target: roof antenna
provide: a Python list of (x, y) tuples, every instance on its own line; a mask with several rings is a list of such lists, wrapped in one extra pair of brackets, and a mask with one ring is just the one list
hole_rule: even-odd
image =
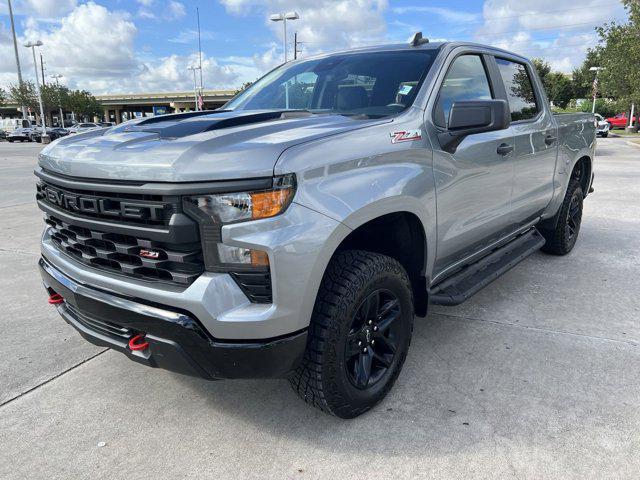
[(429, 43), (429, 39), (423, 37), (422, 32), (416, 32), (409, 40), (410, 45), (416, 47), (414, 46), (418, 46)]

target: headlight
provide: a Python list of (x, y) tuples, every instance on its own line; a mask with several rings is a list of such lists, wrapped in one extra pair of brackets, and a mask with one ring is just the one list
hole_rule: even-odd
[(295, 178), (293, 174), (275, 178), (272, 189), (260, 191), (209, 195), (188, 197), (188, 201), (194, 204), (204, 213), (213, 219), (215, 223), (228, 223), (272, 217), (284, 211), (288, 206), (293, 198), (295, 191)]
[(185, 197), (185, 209), (189, 215), (198, 220), (203, 241), (203, 251), (207, 270), (216, 271), (236, 271), (238, 267), (245, 269), (269, 270), (269, 261), (267, 253), (263, 251), (228, 245), (221, 242), (221, 227), (226, 224), (272, 217), (284, 212), (293, 199), (295, 191), (295, 178), (294, 174), (290, 174), (274, 178), (272, 188), (256, 191), (203, 195)]

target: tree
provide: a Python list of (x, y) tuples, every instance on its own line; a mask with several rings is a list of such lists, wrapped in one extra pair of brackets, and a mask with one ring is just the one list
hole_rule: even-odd
[(546, 88), (548, 96), (555, 106), (565, 109), (573, 97), (573, 85), (569, 76), (560, 72), (551, 72), (546, 76), (547, 86)]
[(0, 89), (0, 107), (5, 105), (7, 102), (7, 93), (1, 87)]
[(601, 47), (598, 46), (587, 51), (586, 57), (581, 66), (574, 69), (571, 75), (572, 80), (573, 96), (575, 98), (591, 98), (593, 93), (593, 83), (595, 76), (595, 72), (591, 71), (590, 68), (601, 66)]
[(553, 72), (548, 62), (535, 57), (532, 61), (540, 78), (548, 98), (554, 105), (564, 109), (573, 97), (573, 92), (571, 80), (568, 76), (560, 72)]
[(603, 94), (612, 98), (629, 108), (633, 102), (640, 106), (640, 44), (640, 3), (636, 0), (622, 0), (629, 17), (628, 23), (620, 24), (614, 22), (605, 24), (597, 29), (603, 44), (600, 59), (602, 70), (598, 73)]
[(56, 111), (61, 107), (66, 108), (68, 103), (69, 88), (56, 84), (50, 83), (42, 86), (41, 91), (43, 106), (45, 114)]
[(547, 95), (549, 93), (547, 89), (548, 81), (548, 76), (551, 72), (551, 68), (548, 62), (540, 58), (533, 58), (532, 61), (541, 80), (544, 86), (547, 91)]
[(85, 118), (90, 118), (95, 115), (100, 115), (102, 112), (102, 106), (90, 92), (82, 90), (68, 91), (67, 102), (66, 108), (75, 114)]
[(34, 83), (28, 81), (24, 81), (20, 84), (16, 85), (14, 84), (10, 85), (9, 92), (10, 97), (19, 105), (23, 105), (29, 108), (33, 112), (37, 112), (39, 108), (38, 100)]

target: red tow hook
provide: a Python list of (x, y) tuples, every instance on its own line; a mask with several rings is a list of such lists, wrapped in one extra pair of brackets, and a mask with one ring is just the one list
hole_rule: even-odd
[(48, 299), (48, 303), (54, 305), (60, 304), (64, 302), (64, 298), (59, 294), (55, 293), (50, 295)]
[(132, 337), (129, 341), (128, 346), (130, 350), (135, 351), (140, 351), (144, 350), (149, 347), (149, 343), (145, 339), (145, 334), (139, 334)]

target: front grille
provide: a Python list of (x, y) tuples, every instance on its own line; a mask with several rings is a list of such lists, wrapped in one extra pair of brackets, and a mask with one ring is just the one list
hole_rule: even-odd
[[(173, 245), (128, 235), (101, 231), (70, 224), (52, 215), (47, 215), (45, 221), (51, 228), (51, 238), (60, 250), (79, 262), (94, 267), (146, 280), (166, 281), (183, 285), (189, 285), (205, 270), (200, 242)], [(144, 258), (140, 256), (141, 250), (151, 250), (156, 258)]]
[(42, 181), (37, 184), (36, 198), (53, 208), (67, 212), (80, 217), (112, 221), (116, 220), (122, 224), (152, 226), (168, 226), (173, 214), (179, 211), (179, 201), (178, 197), (165, 198), (160, 195), (155, 195), (109, 192), (102, 192), (69, 188), (62, 188)]

